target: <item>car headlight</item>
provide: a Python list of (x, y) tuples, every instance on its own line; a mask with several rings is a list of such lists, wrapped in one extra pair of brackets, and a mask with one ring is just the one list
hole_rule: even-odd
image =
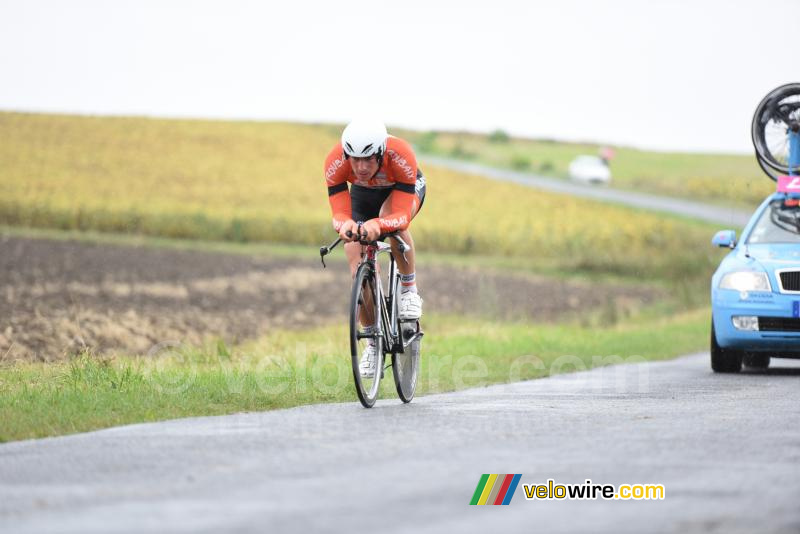
[(742, 271), (728, 273), (723, 276), (719, 285), (719, 289), (730, 289), (738, 291), (762, 291), (771, 292), (771, 286), (766, 272)]

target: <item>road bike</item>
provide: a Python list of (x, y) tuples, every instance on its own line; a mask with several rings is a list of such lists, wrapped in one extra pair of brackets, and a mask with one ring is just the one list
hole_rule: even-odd
[[(418, 378), (421, 346), (423, 334), (418, 320), (401, 321), (399, 316), (400, 276), (390, 245), (382, 242), (386, 239), (395, 239), (402, 255), (410, 248), (395, 231), (381, 236), (375, 241), (360, 240), (362, 247), (362, 257), (352, 283), (349, 320), (351, 360), (355, 385), (359, 400), (364, 407), (371, 408), (378, 398), (380, 382), (384, 375), (386, 355), (391, 355), (391, 363), (397, 394), (403, 403), (409, 403), (414, 397)], [(370, 342), (375, 345), (377, 357), (376, 370), (373, 377), (362, 377), (359, 366), (362, 354)], [(389, 261), (386, 291), (380, 276), (378, 257), (387, 253)], [(328, 245), (320, 248), (321, 261), (325, 267), (324, 258), (341, 242), (341, 238)], [(361, 323), (372, 324), (372, 328), (365, 328)], [(361, 235), (360, 225), (357, 233)]]
[(774, 180), (786, 175), (793, 176), (800, 174), (800, 83), (790, 83), (781, 86), (768, 93), (756, 108), (751, 127), (751, 137), (755, 148), (757, 161), (766, 174)]

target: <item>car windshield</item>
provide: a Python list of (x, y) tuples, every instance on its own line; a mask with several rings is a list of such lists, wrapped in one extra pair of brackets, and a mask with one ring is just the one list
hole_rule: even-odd
[(749, 236), (748, 243), (800, 243), (800, 206), (785, 206), (780, 200), (772, 203), (762, 214)]

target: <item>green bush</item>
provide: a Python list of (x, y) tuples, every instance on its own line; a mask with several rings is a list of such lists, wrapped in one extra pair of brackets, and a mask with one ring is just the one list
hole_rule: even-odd
[(438, 134), (434, 131), (429, 131), (422, 134), (418, 139), (416, 145), (420, 152), (432, 152), (434, 149), (436, 141)]
[(453, 147), (450, 151), (449, 155), (454, 158), (467, 159), (474, 158), (475, 154), (464, 149), (464, 147), (460, 140)]
[(510, 141), (510, 137), (504, 130), (498, 129), (490, 133), (488, 137), (489, 142), (494, 143), (506, 143)]
[(531, 161), (529, 157), (522, 155), (514, 155), (511, 160), (511, 167), (516, 170), (528, 170), (531, 166)]

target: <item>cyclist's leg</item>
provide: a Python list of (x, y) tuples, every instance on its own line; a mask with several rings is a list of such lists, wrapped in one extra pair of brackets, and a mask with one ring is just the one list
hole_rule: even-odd
[(415, 251), (413, 238), (409, 228), (397, 234), (409, 247), (409, 248), (404, 255), (400, 253), (397, 242), (393, 240), (391, 241), (392, 251), (397, 263), (398, 272), (404, 275), (409, 275), (415, 272)]
[[(390, 240), (394, 257), (397, 263), (398, 271), (404, 275), (410, 275), (415, 273), (415, 250), (413, 238), (409, 228), (399, 233), (399, 237), (405, 241), (410, 248), (405, 254), (405, 258), (400, 253), (396, 240)], [(417, 198), (411, 217), (412, 221), (420, 210), (424, 202), (426, 193), (425, 178), (421, 171), (418, 170), (417, 177), (417, 181), (415, 189)], [(389, 213), (391, 206), (391, 198), (387, 198), (383, 203), (380, 210), (380, 216), (384, 216)]]
[[(414, 320), (420, 318), (422, 311), (422, 300), (417, 291), (415, 265), (415, 248), (413, 238), (408, 228), (398, 234), (409, 247), (405, 254), (400, 253), (396, 240), (390, 240), (393, 252), (401, 278), (400, 307), (400, 319), (405, 320)], [(418, 171), (416, 194), (416, 200), (411, 215), (412, 221), (419, 212), (425, 199), (425, 183), (424, 176)], [(388, 213), (390, 209), (390, 199), (386, 200), (381, 209), (382, 216)]]
[[(363, 247), (358, 242), (351, 242), (344, 245), (346, 256), (350, 265), (351, 279), (354, 279), (356, 271), (360, 262)], [(365, 291), (364, 296), (366, 302), (360, 311), (359, 318), (362, 326), (367, 326), (374, 325), (375, 321), (371, 299), (371, 294)]]
[(363, 247), (359, 243), (355, 242), (351, 242), (349, 243), (345, 243), (344, 246), (345, 253), (350, 269), (351, 274), (351, 278), (354, 278), (356, 270), (360, 261)]

